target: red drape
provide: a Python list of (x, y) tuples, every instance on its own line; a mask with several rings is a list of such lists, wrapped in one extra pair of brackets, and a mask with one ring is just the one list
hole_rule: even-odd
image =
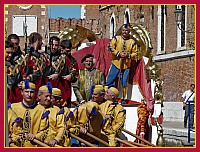
[(147, 109), (148, 111), (152, 111), (153, 107), (153, 99), (152, 94), (150, 81), (149, 83), (146, 79), (145, 67), (145, 63), (143, 58), (142, 58), (137, 62), (134, 60), (132, 60), (130, 72), (129, 77), (129, 83), (132, 84), (138, 84), (139, 86), (139, 88), (143, 96), (146, 100), (147, 104)]
[(110, 39), (103, 38), (105, 39), (100, 39), (96, 40), (96, 44), (91, 45), (88, 47), (86, 47), (72, 54), (72, 55), (77, 61), (79, 69), (85, 68), (84, 67), (81, 62), (81, 59), (87, 54), (93, 54), (95, 59), (96, 59), (96, 63), (95, 66), (96, 68), (101, 70), (107, 77), (110, 66), (112, 57), (112, 55), (108, 52), (107, 47), (107, 46), (110, 41)]

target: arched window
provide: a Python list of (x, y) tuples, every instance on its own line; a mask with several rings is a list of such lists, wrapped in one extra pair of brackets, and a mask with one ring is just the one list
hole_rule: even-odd
[(115, 34), (116, 23), (115, 22), (115, 17), (114, 13), (113, 13), (110, 19), (110, 38), (112, 38)]
[(125, 22), (128, 23), (129, 23), (129, 15), (127, 11), (125, 14)]
[(185, 8), (188, 8), (184, 5), (179, 5), (175, 6), (175, 9), (179, 8), (180, 10), (181, 8), (182, 14), (182, 21), (179, 26), (178, 28), (177, 26), (177, 50), (182, 50), (186, 48), (186, 34), (185, 29), (186, 31), (186, 27), (187, 23), (186, 25), (187, 19), (186, 21), (187, 17), (186, 19), (187, 12), (186, 14), (187, 9)]
[(124, 18), (124, 24), (132, 22), (130, 20), (130, 11), (128, 7), (127, 7), (125, 11)]

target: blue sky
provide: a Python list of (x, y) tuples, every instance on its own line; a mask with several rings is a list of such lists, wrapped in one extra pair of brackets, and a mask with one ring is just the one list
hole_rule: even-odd
[(79, 19), (80, 18), (81, 10), (80, 5), (56, 5), (58, 6), (53, 5), (49, 5), (48, 7), (49, 11), (49, 17), (54, 18), (60, 17), (65, 18), (75, 18)]

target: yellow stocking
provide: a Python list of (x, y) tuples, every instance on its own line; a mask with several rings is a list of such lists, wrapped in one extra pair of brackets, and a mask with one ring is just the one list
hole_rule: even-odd
[(122, 96), (124, 100), (127, 94), (128, 87), (124, 86), (122, 88)]

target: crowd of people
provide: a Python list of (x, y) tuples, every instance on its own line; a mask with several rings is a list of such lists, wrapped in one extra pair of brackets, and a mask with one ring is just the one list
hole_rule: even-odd
[(9, 104), (8, 109), (8, 113), (9, 143), (21, 147), (30, 147), (41, 146), (34, 143), (35, 139), (43, 142), (50, 146), (60, 146), (64, 147), (75, 146), (82, 146), (80, 142), (76, 138), (72, 138), (71, 134), (78, 136), (87, 141), (97, 146), (105, 146), (93, 139), (87, 136), (87, 133), (90, 133), (94, 135), (98, 138), (108, 142), (110, 146), (116, 146), (117, 144), (115, 137), (119, 137), (124, 124), (126, 113), (125, 109), (117, 102), (117, 98), (119, 94), (118, 88), (112, 87), (108, 88), (105, 92), (104, 85), (96, 85), (91, 89), (92, 95), (92, 99), (89, 101), (87, 101), (78, 106), (72, 111), (67, 107), (63, 107), (61, 104), (62, 97), (62, 93), (60, 89), (56, 88), (52, 88), (50, 81), (45, 85), (41, 86), (38, 91), (37, 97), (37, 101), (35, 100), (36, 92), (36, 85), (28, 80), (25, 80), (22, 84), (22, 95), (23, 99), (22, 102), (15, 103)]
[[(6, 59), (7, 87), (8, 117), (9, 144), (22, 147), (30, 147), (39, 146), (36, 140), (42, 141), (50, 146), (84, 146), (73, 135), (77, 136), (97, 146), (106, 146), (87, 135), (87, 133), (91, 133), (100, 139), (108, 142), (109, 146), (117, 146), (118, 144), (115, 138), (120, 136), (125, 121), (126, 113), (125, 109), (118, 102), (119, 91), (112, 83), (120, 71), (125, 95), (126, 91), (128, 72), (130, 67), (129, 63), (131, 58), (136, 58), (137, 54), (136, 43), (129, 39), (128, 33), (129, 33), (127, 25), (124, 25), (121, 37), (114, 37), (108, 47), (113, 55), (112, 66), (107, 83), (103, 73), (98, 69), (94, 68), (95, 60), (93, 54), (87, 54), (80, 62), (84, 64), (85, 68), (79, 70), (76, 59), (71, 54), (72, 43), (68, 40), (61, 41), (57, 36), (52, 36), (49, 41), (49, 45), (46, 51), (41, 50), (42, 44), (42, 36), (35, 32), (30, 34), (29, 39), (29, 45), (23, 50), (20, 49), (20, 38), (15, 34), (10, 34), (5, 42)], [(72, 87), (77, 98), (74, 110), (70, 112), (71, 102)], [(120, 46), (123, 40), (123, 51), (118, 51)], [(117, 45), (113, 44), (120, 39), (118, 48), (113, 48)], [(120, 61), (119, 67), (115, 68), (118, 64), (117, 60)]]

